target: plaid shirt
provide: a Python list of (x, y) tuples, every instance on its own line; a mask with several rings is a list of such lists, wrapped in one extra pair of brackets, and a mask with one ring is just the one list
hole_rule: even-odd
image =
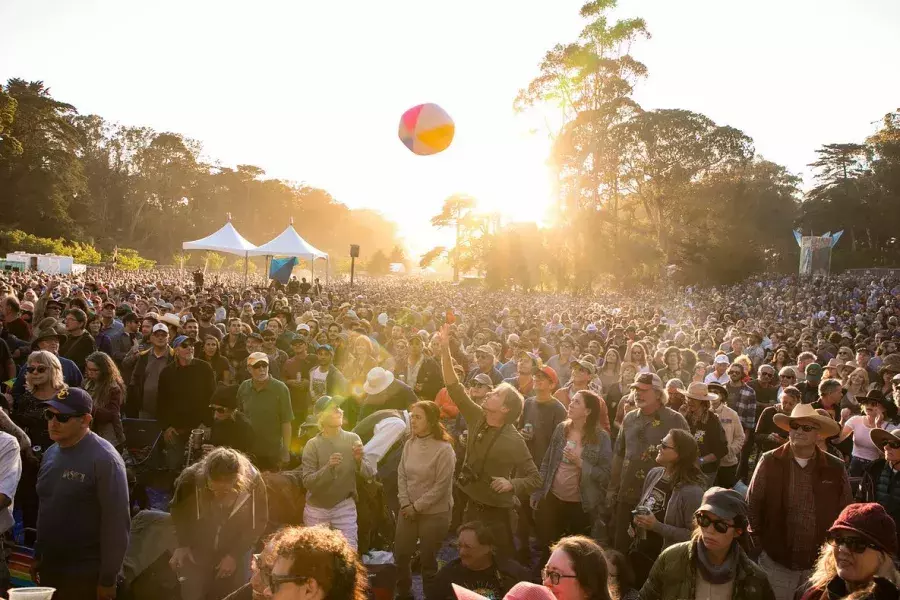
[(756, 393), (749, 385), (744, 384), (736, 388), (729, 385), (725, 385), (728, 392), (727, 406), (737, 412), (740, 418), (742, 426), (745, 430), (754, 430), (756, 425)]

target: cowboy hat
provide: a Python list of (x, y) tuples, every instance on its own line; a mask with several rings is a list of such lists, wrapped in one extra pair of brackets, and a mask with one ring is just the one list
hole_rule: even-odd
[(172, 313), (166, 313), (159, 318), (159, 322), (161, 322), (172, 326), (179, 327), (181, 326), (181, 322), (180, 318), (176, 315)]
[(890, 432), (880, 428), (873, 428), (870, 433), (872, 443), (882, 451), (887, 442), (894, 441), (900, 442), (900, 430), (894, 430)]
[(381, 367), (374, 367), (367, 373), (366, 381), (363, 386), (363, 390), (370, 395), (378, 394), (386, 390), (394, 380), (394, 373)]
[(780, 413), (774, 415), (773, 420), (775, 425), (785, 431), (790, 431), (790, 422), (800, 419), (804, 419), (815, 422), (819, 425), (818, 435), (822, 438), (826, 438), (838, 435), (841, 430), (840, 425), (829, 416), (820, 414), (809, 404), (801, 404), (795, 406), (790, 416)]
[(874, 400), (886, 408), (893, 406), (893, 402), (889, 399), (885, 397), (881, 391), (877, 389), (869, 390), (865, 396), (855, 396), (856, 401), (862, 405)]
[(677, 390), (682, 394), (688, 398), (694, 399), (700, 401), (710, 402), (718, 398), (717, 394), (710, 393), (708, 384), (700, 382), (692, 382), (687, 388), (686, 390)]
[(894, 354), (886, 355), (878, 371), (879, 375), (885, 372), (900, 373), (900, 354)]

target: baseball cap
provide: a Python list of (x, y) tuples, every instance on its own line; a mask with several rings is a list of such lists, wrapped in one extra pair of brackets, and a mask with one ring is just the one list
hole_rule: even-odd
[(489, 388), (493, 388), (493, 382), (490, 377), (490, 376), (484, 373), (479, 373), (474, 377), (472, 381), (477, 384), (489, 387)]
[(91, 396), (85, 391), (79, 388), (67, 388), (62, 390), (51, 400), (43, 402), (42, 405), (54, 408), (63, 414), (88, 414), (92, 413), (93, 403)]
[(747, 515), (748, 510), (748, 506), (742, 494), (734, 490), (720, 487), (712, 487), (704, 493), (701, 504), (698, 510), (712, 513), (723, 519), (732, 520), (738, 515)]
[(317, 347), (317, 352), (320, 351), (324, 350), (332, 354), (334, 353), (334, 351), (333, 347), (329, 344), (322, 344)]
[(299, 325), (298, 324), (297, 331), (304, 331), (308, 333), (311, 331), (311, 330), (308, 324), (303, 323)]
[(817, 363), (811, 363), (806, 366), (805, 371), (806, 376), (812, 376), (814, 377), (821, 376), (823, 372), (822, 366)]
[(339, 399), (326, 395), (319, 398), (316, 402), (314, 406), (314, 414), (318, 415), (329, 407), (329, 405), (333, 405), (339, 407), (342, 401)]
[(182, 346), (186, 342), (190, 343), (190, 339), (186, 336), (180, 335), (175, 338), (172, 344), (172, 347), (175, 348)]
[(105, 308), (109, 306), (115, 308), (117, 306), (113, 301), (109, 300), (108, 300), (102, 303), (102, 308)]
[(570, 367), (574, 367), (577, 366), (582, 369), (591, 374), (596, 374), (596, 366), (588, 360), (579, 359), (577, 360), (572, 360), (570, 363)]
[(635, 378), (634, 383), (630, 384), (630, 388), (643, 390), (650, 389), (654, 389), (662, 391), (664, 389), (662, 380), (656, 373), (640, 373)]
[(716, 364), (723, 364), (730, 365), (730, 361), (727, 356), (728, 355), (721, 354), (717, 356), (716, 356), (714, 360), (715, 365)]
[(492, 348), (488, 345), (481, 345), (483, 346), (479, 346), (476, 350), (476, 354), (481, 353), (487, 354), (493, 357), (494, 356), (494, 352)]
[(249, 355), (247, 359), (248, 366), (253, 366), (258, 363), (261, 362), (269, 363), (269, 358), (265, 353), (259, 352), (254, 352)]
[(558, 385), (559, 380), (556, 372), (551, 366), (544, 365), (534, 374), (539, 376), (542, 375), (548, 379), (554, 387)]

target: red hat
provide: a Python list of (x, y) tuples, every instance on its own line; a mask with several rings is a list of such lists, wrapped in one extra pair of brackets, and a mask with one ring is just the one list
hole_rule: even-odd
[(889, 516), (881, 505), (876, 503), (855, 503), (845, 507), (828, 532), (846, 531), (854, 533), (874, 544), (892, 556), (896, 555), (898, 549), (896, 527), (894, 520)]
[(559, 382), (558, 376), (555, 370), (549, 366), (545, 365), (538, 369), (537, 373), (541, 373), (549, 379), (551, 383), (554, 388), (558, 386)]

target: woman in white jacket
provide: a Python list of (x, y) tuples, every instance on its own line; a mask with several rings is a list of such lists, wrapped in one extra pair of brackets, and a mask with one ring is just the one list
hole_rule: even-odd
[(709, 392), (717, 396), (711, 403), (711, 410), (717, 415), (726, 435), (728, 450), (728, 454), (720, 460), (719, 466), (714, 485), (730, 489), (736, 482), (738, 465), (745, 439), (745, 435), (738, 413), (726, 405), (727, 392), (723, 385), (716, 384), (708, 384)]

